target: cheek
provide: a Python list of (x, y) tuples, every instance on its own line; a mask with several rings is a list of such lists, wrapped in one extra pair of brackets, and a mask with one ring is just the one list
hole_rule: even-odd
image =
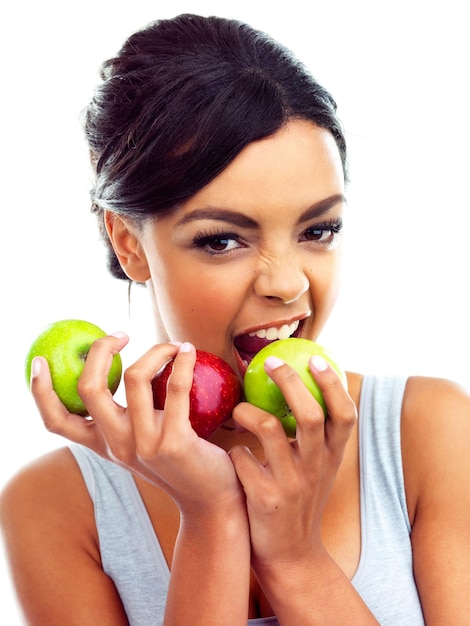
[(313, 306), (315, 313), (315, 331), (317, 335), (326, 323), (336, 303), (340, 291), (341, 275), (341, 259), (339, 253), (331, 263), (320, 264), (309, 271), (310, 288)]
[(229, 283), (226, 279), (219, 281), (212, 276), (201, 273), (183, 273), (179, 272), (177, 276), (171, 272), (172, 280), (166, 280), (161, 275), (155, 285), (157, 303), (163, 323), (171, 339), (190, 341), (200, 346), (207, 346), (207, 338), (211, 337), (215, 341), (225, 339), (229, 325), (239, 306), (242, 296), (233, 289), (226, 288)]

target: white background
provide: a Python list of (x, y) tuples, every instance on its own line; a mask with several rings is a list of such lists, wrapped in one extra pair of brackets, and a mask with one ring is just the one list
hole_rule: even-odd
[[(78, 117), (98, 80), (98, 64), (117, 50), (127, 35), (154, 19), (189, 12), (236, 17), (266, 31), (292, 49), (335, 96), (350, 145), (351, 181), (343, 295), (322, 339), (345, 368), (363, 371), (397, 371), (442, 376), (470, 385), (468, 272), (470, 265), (468, 170), (470, 127), (468, 19), (464, 1), (398, 0), (392, 2), (333, 0), (326, 2), (291, 3), (207, 1), (83, 0), (79, 3), (18, 0), (1, 8), (1, 114), (2, 200), (1, 221), (2, 315), (0, 486), (25, 462), (64, 442), (44, 431), (24, 381), (23, 366), (25, 352), (34, 337), (46, 323), (70, 316), (91, 320), (110, 332), (123, 329), (131, 334), (132, 345), (123, 356), (128, 362), (154, 341), (144, 290), (135, 289), (129, 316), (126, 286), (107, 275), (102, 247), (88, 209), (89, 169)], [(0, 623), (19, 624), (4, 565), (0, 565)]]

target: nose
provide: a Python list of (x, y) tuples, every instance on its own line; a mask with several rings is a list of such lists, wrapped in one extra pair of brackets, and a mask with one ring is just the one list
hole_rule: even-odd
[(309, 281), (301, 265), (295, 255), (290, 255), (286, 254), (269, 260), (263, 259), (258, 268), (254, 285), (255, 291), (258, 296), (279, 301), (285, 304), (289, 304), (294, 302), (300, 298), (309, 288)]

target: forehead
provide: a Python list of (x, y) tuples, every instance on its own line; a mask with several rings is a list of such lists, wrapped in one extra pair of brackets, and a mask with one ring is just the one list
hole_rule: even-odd
[(275, 134), (249, 144), (222, 173), (197, 193), (185, 204), (187, 209), (196, 206), (206, 205), (223, 206), (229, 205), (235, 207), (240, 204), (246, 207), (252, 205), (259, 207), (268, 204), (273, 208), (286, 202), (301, 206), (310, 204), (332, 195), (344, 192), (344, 175), (340, 155), (335, 141), (330, 132), (307, 121), (295, 120), (290, 122)]

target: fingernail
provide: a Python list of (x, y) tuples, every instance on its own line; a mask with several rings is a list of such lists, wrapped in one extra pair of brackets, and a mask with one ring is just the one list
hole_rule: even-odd
[(126, 332), (118, 331), (117, 332), (111, 333), (110, 336), (112, 336), (116, 338), (123, 338), (127, 336)]
[(182, 344), (182, 342), (176, 341), (171, 341), (169, 342), (172, 346), (173, 345), (177, 347), (180, 347)]
[(35, 378), (36, 377), (40, 374), (41, 368), (41, 361), (39, 358), (35, 358), (32, 360), (31, 369), (31, 378)]
[(193, 348), (192, 344), (188, 342), (183, 342), (185, 343), (182, 343), (179, 349), (179, 352), (183, 353), (188, 352), (190, 352)]
[(285, 362), (281, 359), (275, 356), (270, 356), (268, 357), (267, 357), (264, 363), (266, 369), (271, 371), (285, 364)]
[(328, 366), (328, 364), (325, 359), (317, 355), (315, 355), (311, 357), (310, 362), (315, 370), (319, 372), (321, 372), (327, 370)]

